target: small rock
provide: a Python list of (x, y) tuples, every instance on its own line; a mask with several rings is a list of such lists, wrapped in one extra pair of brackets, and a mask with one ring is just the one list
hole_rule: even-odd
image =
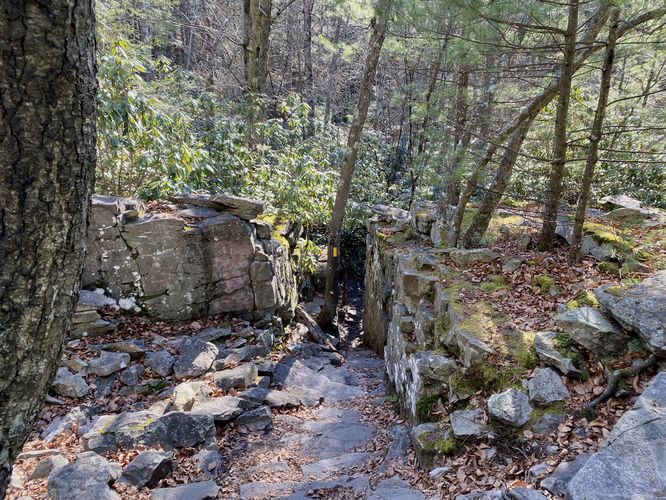
[(445, 474), (446, 474), (452, 470), (449, 466), (442, 466), (444, 467), (439, 467), (432, 470), (428, 474), (431, 480), (436, 480)]
[(258, 374), (256, 366), (254, 363), (245, 363), (234, 368), (215, 372), (214, 377), (215, 384), (221, 389), (226, 390), (233, 388), (243, 388), (251, 386)]
[(518, 487), (506, 492), (502, 497), (503, 500), (547, 500), (547, 497), (535, 489), (531, 489), (526, 487)]
[(479, 437), (485, 434), (487, 431), (484, 421), (484, 412), (480, 409), (474, 409), (470, 410), (460, 410), (454, 411), (451, 415), (451, 425), (454, 436), (458, 438), (473, 437)]
[(558, 374), (549, 368), (536, 368), (533, 373), (533, 377), (529, 380), (528, 384), (529, 398), (532, 402), (543, 405), (548, 405), (554, 402), (564, 400), (569, 394), (569, 392)]
[(271, 408), (295, 408), (301, 405), (300, 401), (297, 397), (286, 392), (255, 387), (239, 394), (240, 398), (248, 399), (255, 402), (268, 405)]
[(455, 446), (455, 442), (452, 437), (449, 429), (443, 429), (432, 423), (426, 423), (417, 426), (412, 429), (412, 442), (416, 457), (420, 467), (426, 469), (432, 467), (447, 454), (453, 453)]
[(571, 378), (581, 378), (582, 372), (574, 366), (572, 360), (559, 353), (555, 347), (554, 342), (557, 333), (549, 332), (538, 332), (535, 334), (534, 343), (535, 350), (539, 359), (545, 363), (550, 365), (559, 370), (565, 375)]
[(395, 459), (406, 459), (411, 442), (410, 429), (403, 425), (394, 425), (390, 430), (390, 434), (393, 438), (390, 446), (384, 460), (386, 462)]
[(548, 465), (545, 463), (538, 463), (529, 468), (526, 474), (526, 481), (529, 483), (533, 483), (544, 477), (548, 474)]
[(565, 415), (560, 413), (547, 413), (538, 419), (534, 424), (531, 429), (535, 434), (547, 435), (555, 431), (561, 423), (562, 424), (565, 420)]
[(191, 447), (203, 443), (210, 438), (214, 438), (215, 434), (215, 427), (212, 415), (186, 413), (184, 412), (170, 412), (157, 419), (146, 427), (145, 431), (145, 435), (148, 439), (148, 444), (154, 443), (161, 444), (165, 449), (176, 448)]
[(243, 407), (241, 405), (241, 401), (238, 397), (225, 396), (213, 398), (205, 401), (195, 403), (191, 408), (191, 413), (208, 414), (212, 415), (216, 422), (227, 422), (232, 420), (239, 416), (243, 411)]
[(153, 488), (157, 485), (159, 481), (172, 471), (171, 453), (167, 452), (145, 451), (140, 453), (122, 470), (122, 480), (130, 483), (140, 489), (144, 487)]
[(57, 467), (67, 465), (68, 461), (63, 455), (59, 454), (58, 455), (50, 456), (43, 459), (38, 463), (31, 474), (29, 479), (32, 480), (40, 479), (46, 477)]
[(173, 394), (172, 407), (175, 411), (189, 411), (194, 405), (209, 400), (212, 393), (212, 390), (206, 382), (191, 382), (187, 383), (182, 383), (175, 387)]
[(46, 442), (50, 442), (62, 433), (63, 431), (72, 429), (74, 426), (80, 428), (89, 422), (90, 419), (99, 414), (102, 410), (101, 406), (83, 404), (73, 407), (64, 417), (57, 417), (52, 420), (48, 426), (42, 433), (41, 437)]
[(223, 465), (222, 459), (219, 452), (216, 450), (212, 450), (204, 449), (195, 454), (192, 459), (197, 465), (197, 466), (203, 473), (203, 474), (209, 478), (215, 478), (222, 471)]
[(166, 378), (171, 372), (176, 359), (166, 350), (154, 352), (148, 352), (145, 357), (145, 365), (158, 375)]
[(73, 462), (54, 469), (48, 477), (48, 492), (50, 497), (55, 499), (80, 500), (120, 500), (119, 495), (108, 486), (117, 479), (120, 471), (118, 466), (110, 463), (104, 458), (92, 452), (87, 452), (82, 454)]
[(238, 417), (236, 422), (240, 425), (246, 427), (251, 430), (258, 431), (269, 431), (272, 427), (273, 415), (268, 407), (261, 407), (256, 409), (247, 411), (243, 413)]
[(213, 327), (207, 328), (197, 333), (194, 337), (205, 342), (212, 342), (219, 339), (228, 337), (232, 335), (231, 327), (227, 326), (228, 327)]
[(493, 394), (488, 400), (488, 409), (491, 416), (496, 419), (508, 424), (519, 427), (525, 424), (529, 420), (533, 410), (529, 402), (528, 396), (523, 392), (514, 388), (510, 388), (501, 393)]
[(88, 368), (88, 373), (94, 374), (103, 377), (110, 375), (129, 366), (130, 362), (130, 355), (126, 353), (117, 353), (106, 351), (101, 351), (100, 356), (90, 361)]
[(567, 487), (569, 483), (577, 473), (587, 462), (591, 455), (589, 454), (583, 454), (576, 457), (573, 461), (560, 463), (549, 477), (546, 478), (541, 481), (540, 486), (551, 494), (559, 496), (564, 496), (566, 493)]
[(140, 381), (140, 377), (144, 370), (143, 366), (139, 364), (135, 364), (125, 369), (120, 375), (119, 378), (121, 382), (126, 385), (131, 386), (138, 385)]
[(604, 355), (622, 352), (626, 347), (627, 340), (618, 327), (603, 315), (599, 310), (589, 307), (581, 307), (556, 315), (554, 319), (558, 326), (578, 344), (595, 353)]
[(522, 257), (509, 257), (504, 260), (502, 264), (502, 271), (505, 273), (512, 273), (518, 270), (522, 265), (525, 259)]
[(77, 374), (73, 374), (66, 368), (62, 367), (57, 370), (57, 373), (55, 379), (52, 385), (53, 390), (58, 394), (66, 397), (75, 398), (80, 398), (86, 396), (89, 391), (89, 387), (81, 375)]
[(214, 344), (200, 340), (196, 338), (185, 338), (180, 346), (180, 354), (174, 365), (174, 374), (177, 379), (194, 378), (204, 374), (210, 369), (218, 354), (218, 349)]
[(185, 484), (169, 488), (158, 488), (151, 491), (152, 499), (155, 500), (215, 500), (218, 494), (219, 488), (215, 481), (210, 480), (199, 482)]
[(104, 398), (108, 396), (112, 393), (116, 378), (115, 374), (105, 377), (97, 377), (94, 382), (95, 390), (94, 394), (95, 398)]
[(70, 359), (66, 362), (66, 366), (73, 371), (85, 377), (88, 364), (84, 361), (77, 357), (73, 357), (75, 358)]
[(487, 263), (491, 262), (497, 258), (497, 255), (488, 248), (478, 248), (476, 249), (454, 249), (449, 254), (450, 258), (457, 264), (462, 267), (469, 267), (478, 263)]
[(135, 340), (124, 340), (103, 345), (98, 347), (102, 350), (114, 352), (120, 352), (130, 354), (131, 358), (136, 358), (144, 354), (146, 350), (144, 342), (140, 340)]

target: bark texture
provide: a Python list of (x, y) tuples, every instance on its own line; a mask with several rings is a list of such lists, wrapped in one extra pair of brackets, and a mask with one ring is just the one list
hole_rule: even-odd
[(567, 147), (567, 125), (572, 81), (575, 70), (574, 66), (576, 47), (576, 35), (578, 23), (578, 0), (570, 0), (567, 28), (564, 44), (564, 51), (559, 88), (553, 143), (553, 158), (543, 216), (543, 224), (539, 244), (540, 250), (548, 250), (552, 249), (554, 242), (557, 216), (566, 159)]
[(28, 436), (39, 411), (60, 357), (62, 345), (71, 324), (71, 315), (76, 304), (85, 250), (85, 240), (96, 157), (95, 111), (97, 86), (96, 79), (94, 4), (92, 0), (52, 0), (48, 2), (7, 0), (0, 11), (0, 498), (4, 497), (12, 471), (12, 462)]
[(318, 319), (320, 324), (326, 324), (332, 321), (337, 307), (338, 289), (337, 271), (339, 266), (340, 258), (339, 246), (341, 229), (346, 205), (349, 195), (362, 132), (367, 116), (369, 106), (371, 99), (376, 70), (385, 36), (392, 0), (380, 0), (378, 4), (373, 22), (373, 28), (366, 60), (364, 73), (359, 92), (359, 98), (356, 111), (349, 131), (345, 156), (343, 163), (330, 223), (328, 229), (328, 250), (325, 295), (325, 303)]
[(595, 169), (598, 159), (598, 151), (608, 98), (612, 74), (619, 23), (619, 9), (614, 8), (611, 14), (609, 34), (604, 58), (598, 99), (592, 128), (590, 132), (589, 145), (582, 182), (581, 190), (578, 200), (573, 229), (572, 238), (568, 259), (571, 264), (579, 260), (584, 220)]

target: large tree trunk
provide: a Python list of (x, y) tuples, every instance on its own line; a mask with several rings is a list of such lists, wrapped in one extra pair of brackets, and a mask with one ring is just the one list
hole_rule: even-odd
[(337, 272), (340, 260), (339, 241), (346, 204), (348, 199), (362, 132), (365, 122), (371, 98), (376, 70), (385, 36), (392, 0), (379, 0), (373, 22), (373, 30), (369, 45), (364, 74), (359, 90), (359, 98), (356, 111), (349, 131), (346, 150), (331, 218), (328, 229), (328, 252), (326, 276), (325, 303), (318, 319), (321, 324), (328, 324), (332, 322), (337, 307), (338, 287)]
[(589, 145), (579, 198), (574, 222), (572, 238), (568, 259), (570, 263), (574, 263), (579, 259), (584, 220), (595, 168), (598, 158), (598, 149), (601, 138), (603, 124), (610, 86), (616, 46), (619, 21), (619, 8), (614, 8), (611, 14), (609, 33), (601, 76), (599, 95), (592, 128), (590, 132)]
[(243, 42), (246, 85), (246, 92), (252, 94), (262, 94), (266, 92), (268, 77), (268, 56), (270, 33), (272, 21), (271, 15), (272, 7), (272, 0), (244, 0), (244, 37)]
[(553, 143), (553, 157), (543, 216), (543, 224), (541, 232), (539, 246), (541, 250), (551, 250), (554, 243), (557, 216), (566, 159), (567, 147), (567, 124), (572, 80), (575, 71), (574, 64), (576, 48), (576, 35), (578, 23), (578, 0), (570, 0), (568, 20), (564, 44), (564, 53), (558, 91), (559, 95), (557, 104)]
[(4, 497), (12, 470), (12, 463), (26, 439), (39, 412), (60, 356), (63, 342), (70, 328), (72, 313), (76, 304), (83, 261), (96, 155), (95, 110), (96, 98), (95, 20), (92, 0), (51, 0), (47, 2), (8, 0), (0, 12), (0, 498)]

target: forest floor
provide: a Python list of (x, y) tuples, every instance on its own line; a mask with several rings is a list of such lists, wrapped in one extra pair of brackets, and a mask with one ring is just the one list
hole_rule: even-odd
[[(565, 419), (548, 435), (536, 435), (528, 429), (505, 435), (490, 434), (476, 441), (465, 441), (433, 471), (419, 470), (411, 443), (409, 427), (399, 414), (394, 399), (385, 388), (383, 361), (363, 346), (361, 290), (350, 290), (341, 313), (340, 357), (325, 352), (317, 345), (287, 338), (268, 357), (279, 367), (286, 367), (281, 374), (276, 367), (271, 386), (281, 392), (291, 392), (290, 383), (325, 396), (325, 403), (287, 408), (272, 408), (272, 422), (264, 431), (234, 423), (217, 426), (213, 448), (220, 460), (201, 464), (199, 448), (180, 448), (175, 451), (173, 470), (157, 484), (160, 488), (213, 479), (219, 487), (218, 499), (237, 498), (345, 498), (392, 499), (449, 498), (468, 493), (535, 485), (559, 464), (598, 449), (620, 417), (644, 388), (652, 373), (644, 373), (631, 378), (623, 389), (623, 396), (599, 405), (595, 420), (579, 416), (580, 408), (604, 390), (605, 378), (602, 363), (587, 358), (587, 381), (564, 379), (571, 395), (564, 404)], [(502, 256), (520, 254), (525, 263), (513, 273), (502, 273), (497, 264), (481, 264), (464, 271), (467, 281), (474, 285), (460, 290), (460, 299), (470, 304), (486, 301), (509, 317), (520, 330), (544, 330), (554, 328), (553, 313), (584, 291), (605, 283), (620, 282), (620, 278), (600, 271), (594, 260), (586, 259), (576, 267), (567, 267), (565, 245), (548, 254), (527, 250), (517, 251), (512, 238), (500, 238), (490, 246)], [(78, 424), (73, 424), (48, 441), (43, 438), (44, 430), (77, 407), (88, 405), (99, 414), (113, 414), (150, 408), (172, 395), (168, 391), (179, 383), (172, 375), (161, 378), (147, 370), (140, 376), (143, 383), (158, 382), (160, 394), (131, 392), (116, 379), (110, 394), (96, 397), (93, 392), (79, 400), (63, 398), (65, 404), (46, 404), (23, 451), (27, 453), (52, 449), (71, 462), (85, 450)], [(172, 341), (227, 322), (220, 317), (171, 325), (124, 314), (122, 326), (111, 336), (88, 338), (67, 345), (64, 361), (89, 360), (99, 355), (94, 345), (123, 340), (142, 340), (150, 350), (166, 349), (178, 353)], [(15, 475), (7, 498), (47, 498), (47, 478), (29, 479), (40, 459), (25, 455), (15, 462)], [(112, 486), (122, 499), (155, 499), (148, 488), (138, 489), (118, 482)], [(124, 468), (143, 448), (139, 446), (129, 449), (105, 452), (106, 459)], [(238, 390), (220, 391), (209, 373), (196, 379), (208, 383), (214, 396), (237, 396)], [(542, 293), (534, 278), (548, 275), (558, 293)], [(636, 356), (629, 354), (612, 362), (614, 368), (629, 366)], [(447, 408), (439, 405), (431, 409), (434, 420), (446, 420)], [(492, 281), (499, 273), (506, 276), (500, 287), (475, 286)], [(242, 322), (233, 321), (232, 331), (243, 329)], [(306, 372), (308, 376), (292, 380), (300, 372)], [(662, 246), (657, 257), (665, 258)], [(478, 392), (479, 402), (487, 395)], [(233, 334), (228, 343), (237, 341)]]

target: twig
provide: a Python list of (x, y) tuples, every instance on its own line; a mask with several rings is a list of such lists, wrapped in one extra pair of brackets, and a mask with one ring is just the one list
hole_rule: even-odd
[(636, 375), (644, 371), (656, 363), (656, 355), (652, 353), (649, 357), (634, 366), (619, 370), (616, 370), (607, 374), (608, 383), (606, 389), (596, 398), (583, 407), (583, 411), (588, 413), (592, 418), (596, 417), (595, 407), (600, 404), (611, 398), (617, 389), (618, 384), (622, 379)]

